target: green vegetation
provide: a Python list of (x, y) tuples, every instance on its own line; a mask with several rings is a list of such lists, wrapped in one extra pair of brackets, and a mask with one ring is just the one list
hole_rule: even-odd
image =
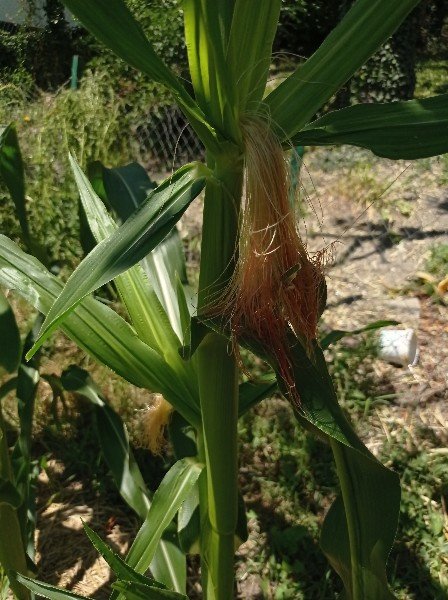
[[(372, 390), (373, 374), (367, 365), (374, 343), (368, 338), (354, 347), (333, 344), (351, 332), (332, 332), (319, 341), (317, 325), (326, 305), (326, 285), (320, 257), (309, 255), (299, 235), (291, 208), (284, 149), (294, 146), (349, 143), (390, 159), (418, 159), (448, 151), (446, 96), (389, 104), (361, 104), (313, 118), (399, 26), (418, 1), (358, 0), (314, 55), (267, 95), (265, 89), (281, 2), (261, 1), (256, 16), (246, 0), (217, 4), (193, 0), (184, 3), (185, 40), (192, 83), (184, 86), (184, 74), (159, 57), (142, 29), (122, 0), (65, 0), (88, 29), (130, 65), (167, 88), (207, 150), (207, 161), (184, 165), (156, 187), (138, 163), (108, 169), (101, 163), (127, 155), (129, 105), (114, 102), (109, 79), (86, 78), (78, 92), (60, 92), (56, 109), (24, 115), (22, 127), (44, 122), (46, 132), (32, 144), (36, 159), (27, 174), (31, 181), (26, 198), (23, 167), (13, 125), (0, 135), (0, 173), (18, 214), (24, 247), (39, 256), (44, 244), (54, 255), (40, 263), (7, 237), (0, 235), (0, 283), (16, 292), (47, 317), (36, 339), (22, 347), (7, 301), (3, 302), (2, 334), (16, 342), (2, 347), (1, 364), (12, 374), (21, 355), (21, 368), (30, 371), (50, 334), (60, 327), (81, 349), (137, 387), (159, 394), (149, 424), (153, 443), (167, 423), (173, 451), (162, 473), (142, 473), (130, 447), (126, 426), (88, 373), (73, 364), (59, 376), (44, 376), (54, 391), (53, 410), (65, 389), (87, 400), (95, 423), (94, 435), (111, 476), (107, 477), (95, 460), (89, 470), (104, 495), (112, 482), (140, 525), (126, 558), (119, 557), (86, 525), (85, 533), (116, 575), (112, 598), (162, 598), (186, 600), (186, 555), (200, 555), (202, 596), (208, 600), (231, 600), (235, 595), (235, 551), (246, 538), (246, 511), (238, 483), (238, 450), (259, 474), (241, 481), (254, 531), (266, 527), (268, 543), (246, 560), (249, 569), (263, 571), (260, 585), (267, 597), (343, 596), (350, 600), (387, 599), (417, 593), (444, 594), (445, 579), (435, 548), (443, 547), (445, 487), (440, 475), (439, 439), (425, 440), (424, 462), (400, 436), (388, 434), (388, 453), (372, 452), (375, 427), (369, 428), (387, 407), (391, 395)], [(13, 450), (3, 420), (0, 441), (0, 516), (4, 531), (10, 525), (17, 529), (0, 538), (0, 561), (14, 592), (22, 600), (37, 594), (56, 600), (82, 597), (34, 579), (32, 522), (26, 521), (33, 508), (30, 461), (32, 402), (26, 402), (17, 378), (18, 431)], [(76, 262), (76, 248), (70, 257), (59, 243), (74, 226), (75, 192), (65, 186), (67, 168), (47, 144), (47, 136), (71, 154), (68, 159), (93, 247), (64, 284), (46, 268), (56, 257), (64, 263)], [(197, 294), (191, 291), (176, 223), (201, 192), (205, 191), (202, 253)], [(38, 196), (52, 199), (62, 191), (71, 214), (62, 214), (64, 231), (37, 219), (30, 229), (25, 215)], [(249, 362), (269, 364), (268, 378), (241, 382), (239, 345)], [(415, 565), (423, 558), (428, 577), (421, 583), (403, 563), (403, 550), (387, 563), (393, 544), (411, 549)], [(121, 303), (98, 300), (91, 295), (112, 281)], [(403, 521), (396, 539), (400, 502), (400, 474), (404, 485)], [(72, 460), (75, 469), (83, 468), (84, 454), (81, 447)], [(415, 519), (422, 498), (432, 515)], [(258, 404), (278, 390), (285, 399)], [(273, 480), (263, 481), (268, 456)], [(433, 455), (434, 469), (425, 477), (424, 467)], [(424, 549), (412, 547), (417, 531)], [(17, 385), (13, 375), (6, 385)], [(369, 190), (375, 181), (362, 183)]]

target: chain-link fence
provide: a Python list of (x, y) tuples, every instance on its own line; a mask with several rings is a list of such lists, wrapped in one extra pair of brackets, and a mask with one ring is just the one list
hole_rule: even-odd
[(159, 167), (165, 166), (176, 168), (187, 162), (204, 158), (204, 148), (201, 142), (183, 114), (176, 105), (162, 105), (150, 110), (147, 118), (132, 127), (134, 135), (138, 143), (140, 151), (147, 161)]

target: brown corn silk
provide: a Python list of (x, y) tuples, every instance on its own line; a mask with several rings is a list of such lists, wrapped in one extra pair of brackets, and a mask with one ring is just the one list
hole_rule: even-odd
[(250, 117), (242, 122), (245, 151), (245, 191), (241, 210), (238, 258), (235, 271), (223, 295), (213, 308), (213, 313), (222, 315), (229, 322), (234, 348), (238, 356), (238, 339), (253, 339), (261, 346), (266, 355), (274, 358), (280, 375), (288, 388), (290, 399), (299, 406), (300, 400), (295, 387), (287, 333), (292, 330), (311, 353), (311, 342), (315, 339), (321, 299), (323, 278), (323, 252), (310, 256), (298, 233), (294, 211), (289, 199), (290, 184), (288, 162), (280, 143), (264, 120), (258, 117)]

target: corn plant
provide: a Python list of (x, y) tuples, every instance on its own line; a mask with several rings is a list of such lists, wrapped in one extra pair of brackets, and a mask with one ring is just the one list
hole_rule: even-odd
[[(97, 244), (64, 285), (3, 236), (0, 243), (0, 283), (17, 291), (47, 316), (30, 357), (58, 326), (89, 353), (134, 384), (162, 394), (175, 410), (171, 425), (178, 461), (170, 470), (153, 499), (139, 533), (125, 560), (115, 556), (91, 530), (86, 532), (117, 575), (113, 598), (185, 598), (185, 564), (172, 549), (165, 548), (162, 536), (177, 513), (177, 543), (186, 552), (200, 553), (203, 596), (210, 600), (228, 600), (234, 597), (234, 551), (242, 537), (243, 511), (237, 488), (237, 423), (239, 415), (277, 387), (292, 404), (297, 420), (312, 434), (323, 438), (332, 448), (340, 483), (340, 494), (328, 512), (321, 533), (321, 548), (343, 581), (346, 599), (358, 600), (394, 598), (387, 584), (386, 564), (396, 531), (400, 498), (399, 477), (377, 461), (360, 440), (338, 404), (317, 333), (317, 322), (325, 307), (324, 251), (311, 255), (300, 238), (291, 207), (285, 152), (292, 146), (351, 144), (391, 159), (413, 159), (448, 152), (448, 95), (391, 104), (358, 105), (312, 118), (398, 27), (419, 0), (358, 0), (316, 52), (272, 92), (265, 92), (281, 0), (186, 0), (182, 2), (192, 90), (161, 61), (122, 0), (65, 0), (65, 4), (97, 38), (128, 63), (170, 90), (207, 150), (207, 162), (185, 165), (136, 204), (136, 210), (117, 227), (95, 190), (108, 192), (104, 172), (91, 184), (72, 157), (73, 169), (86, 215)], [(204, 190), (205, 196), (199, 288), (193, 306), (166, 246), (169, 234), (190, 203)], [(271, 365), (276, 381), (238, 385), (241, 346), (249, 349)], [(98, 288), (113, 279), (128, 311), (130, 324), (91, 296)], [(56, 599), (76, 596), (11, 572), (11, 578), (40, 594)], [(126, 193), (137, 198), (142, 188), (134, 181)], [(166, 275), (156, 268), (162, 258)], [(152, 579), (143, 575), (151, 565)]]

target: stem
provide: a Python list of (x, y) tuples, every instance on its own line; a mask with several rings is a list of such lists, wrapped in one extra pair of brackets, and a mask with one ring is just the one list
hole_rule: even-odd
[(350, 466), (346, 458), (343, 445), (332, 438), (329, 438), (334, 457), (343, 500), (348, 532), (350, 549), (352, 596), (353, 600), (363, 600), (362, 585), (362, 574), (359, 570), (361, 551), (361, 546), (355, 521), (356, 509), (355, 505), (356, 498), (351, 479)]
[[(223, 336), (210, 331), (205, 337), (197, 351), (199, 388), (203, 426), (203, 437), (207, 479), (206, 484), (207, 508), (201, 498), (201, 516), (206, 512), (201, 524), (201, 556), (203, 567), (203, 581), (204, 597), (208, 600), (232, 600), (234, 596), (234, 538), (238, 512), (237, 463), (238, 384), (236, 360), (230, 353), (228, 342)], [(218, 181), (207, 185), (205, 200), (201, 267), (199, 289), (199, 311), (203, 312), (212, 305), (212, 297), (216, 301), (233, 272), (238, 230), (238, 210), (242, 186), (242, 162), (235, 156), (217, 160), (215, 167), (215, 175)]]

